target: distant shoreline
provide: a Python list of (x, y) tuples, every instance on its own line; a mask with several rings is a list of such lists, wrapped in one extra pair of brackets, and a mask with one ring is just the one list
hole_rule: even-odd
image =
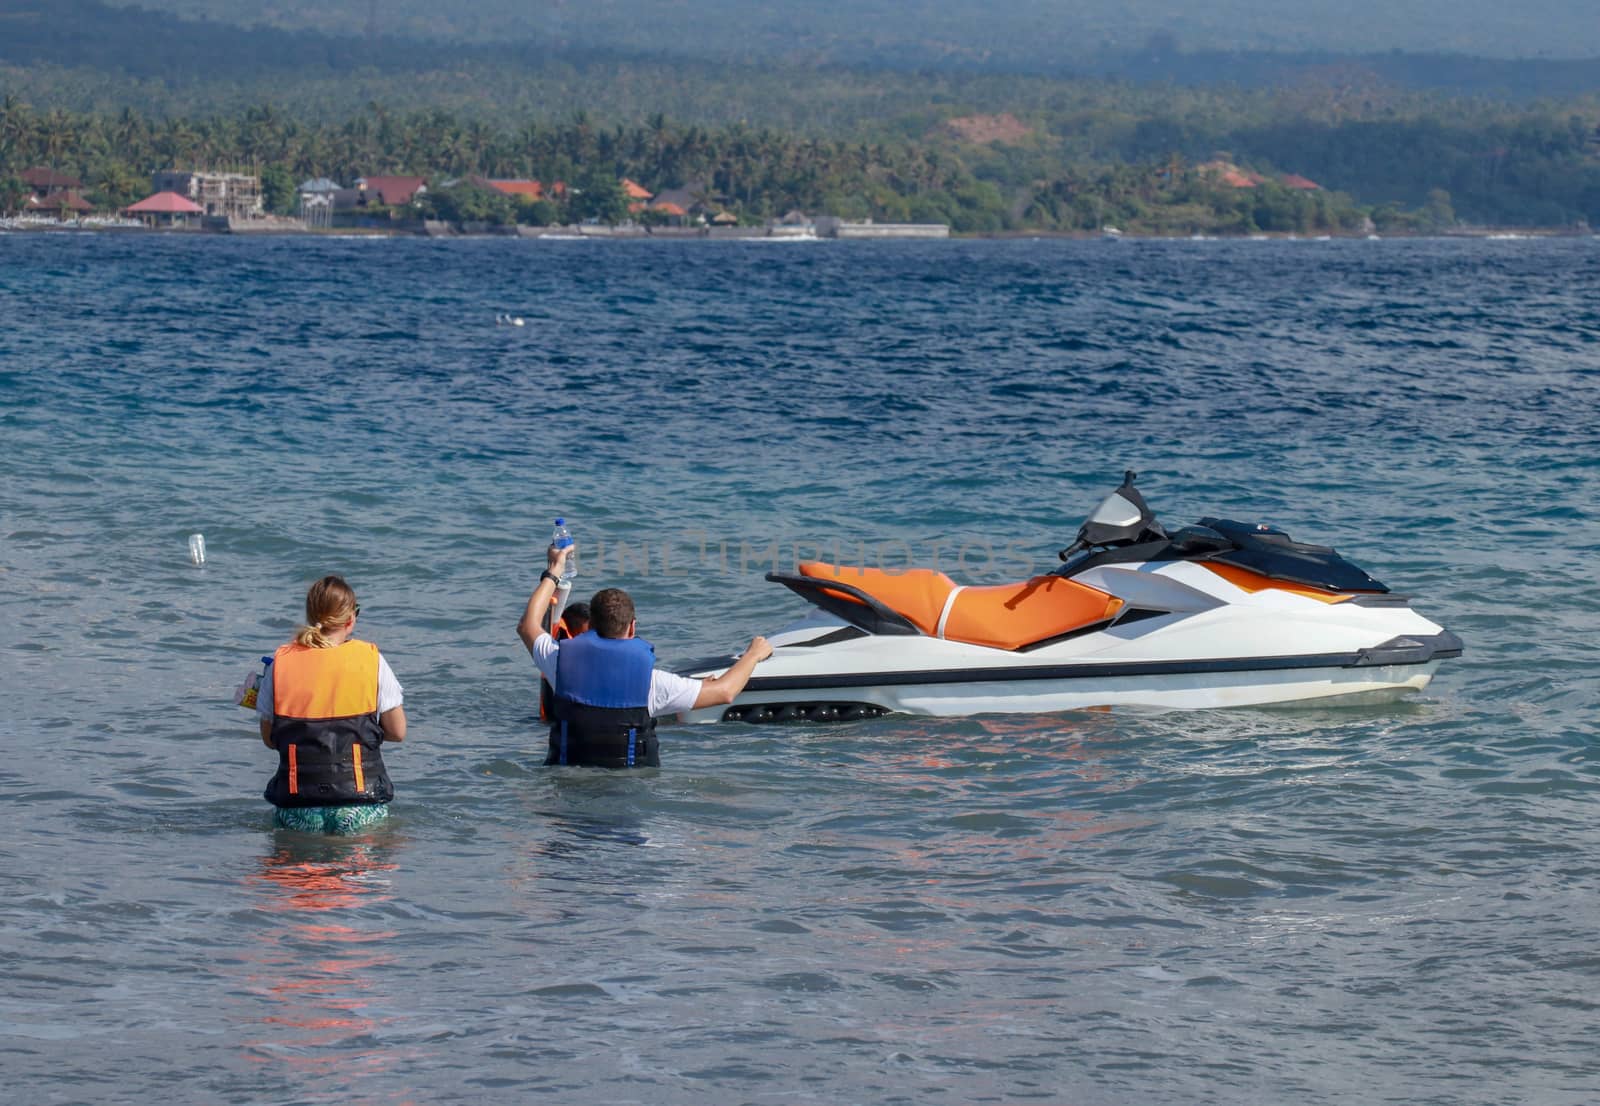
[(766, 228), (730, 228), (732, 233), (707, 234), (695, 232), (632, 229), (582, 230), (575, 228), (520, 228), (516, 231), (458, 231), (427, 233), (413, 229), (283, 227), (236, 228), (224, 231), (190, 227), (163, 227), (26, 223), (21, 225), (0, 225), (0, 235), (70, 235), (95, 234), (190, 238), (351, 238), (426, 239), (431, 241), (504, 239), (574, 241), (674, 241), (857, 242), (1059, 240), (1082, 241), (1298, 241), (1432, 239), (1567, 239), (1600, 238), (1600, 231), (1583, 228), (1515, 227), (1467, 227), (1441, 231), (1394, 230), (1387, 232), (1348, 232), (1161, 233), (1034, 230), (956, 233), (941, 237), (910, 235), (838, 239), (810, 234), (770, 234)]

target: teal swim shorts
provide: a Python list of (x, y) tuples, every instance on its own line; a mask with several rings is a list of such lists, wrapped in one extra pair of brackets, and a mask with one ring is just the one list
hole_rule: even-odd
[(277, 827), (301, 832), (346, 835), (355, 833), (383, 821), (387, 817), (388, 809), (386, 804), (358, 804), (323, 807), (276, 808), (274, 822)]

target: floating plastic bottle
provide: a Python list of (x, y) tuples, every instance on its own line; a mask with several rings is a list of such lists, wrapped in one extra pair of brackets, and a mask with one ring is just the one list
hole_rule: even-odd
[[(556, 518), (551, 545), (557, 549), (566, 549), (574, 546), (574, 541), (566, 526), (563, 518)], [(577, 555), (574, 548), (567, 556), (563, 570), (560, 575), (561, 581), (569, 581), (577, 576)]]
[(188, 538), (188, 550), (191, 563), (196, 566), (204, 566), (206, 559), (206, 548), (204, 536), (200, 533), (193, 533)]

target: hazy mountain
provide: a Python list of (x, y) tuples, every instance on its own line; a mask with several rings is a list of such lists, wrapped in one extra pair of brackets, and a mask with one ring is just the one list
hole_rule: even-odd
[[(245, 26), (84, 0), (0, 0), (0, 87), (44, 105), (111, 111), (126, 105), (161, 116), (274, 102), (311, 118), (341, 118), (375, 99), (397, 107), (442, 107), (481, 117), (559, 117), (581, 109), (601, 118), (639, 118), (651, 112), (708, 124), (744, 120), (829, 134), (906, 117), (936, 119), (966, 111), (1030, 111), (1076, 97), (1074, 77), (1109, 77), (1159, 90), (1166, 84), (1288, 91), (1309, 109), (1380, 112), (1409, 91), (1438, 92), (1507, 101), (1592, 99), (1600, 84), (1600, 60), (1513, 59), (1396, 52), (1369, 55), (1182, 50), (1161, 35), (1126, 51), (1107, 51), (1039, 74), (1015, 67), (948, 62), (945, 66), (817, 65), (793, 56), (784, 64), (682, 58), (656, 51), (528, 38), (496, 42), (444, 41), (397, 35)], [(233, 0), (164, 0), (172, 6), (220, 6)], [(288, 23), (285, 12), (269, 7), (261, 13)], [(353, 0), (341, 0), (348, 19)], [(317, 13), (338, 15), (338, 5)]]
[(1600, 57), (1600, 23), (1593, 0), (1368, 0), (1216, 0), (1182, 5), (1171, 0), (849, 0), (814, 0), (806, 5), (759, 0), (461, 0), (447, 5), (430, 0), (140, 0), (131, 6), (252, 26), (362, 34), (377, 32), (429, 39), (495, 43), (520, 41), (709, 58), (913, 66), (997, 67), (1045, 72), (1107, 52), (1126, 53), (1154, 38), (1169, 50), (1373, 53), (1393, 50), (1506, 58)]

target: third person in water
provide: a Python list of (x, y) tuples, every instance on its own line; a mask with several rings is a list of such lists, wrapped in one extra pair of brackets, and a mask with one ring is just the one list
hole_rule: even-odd
[(547, 550), (547, 564), (518, 625), (518, 633), (540, 670), (555, 692), (546, 764), (585, 765), (613, 768), (659, 766), (655, 718), (732, 702), (748, 682), (757, 664), (773, 653), (765, 639), (757, 636), (746, 650), (723, 674), (708, 680), (689, 679), (656, 667), (653, 646), (637, 636), (634, 603), (625, 591), (612, 587), (597, 592), (589, 604), (590, 629), (559, 642), (542, 627), (571, 547)]

